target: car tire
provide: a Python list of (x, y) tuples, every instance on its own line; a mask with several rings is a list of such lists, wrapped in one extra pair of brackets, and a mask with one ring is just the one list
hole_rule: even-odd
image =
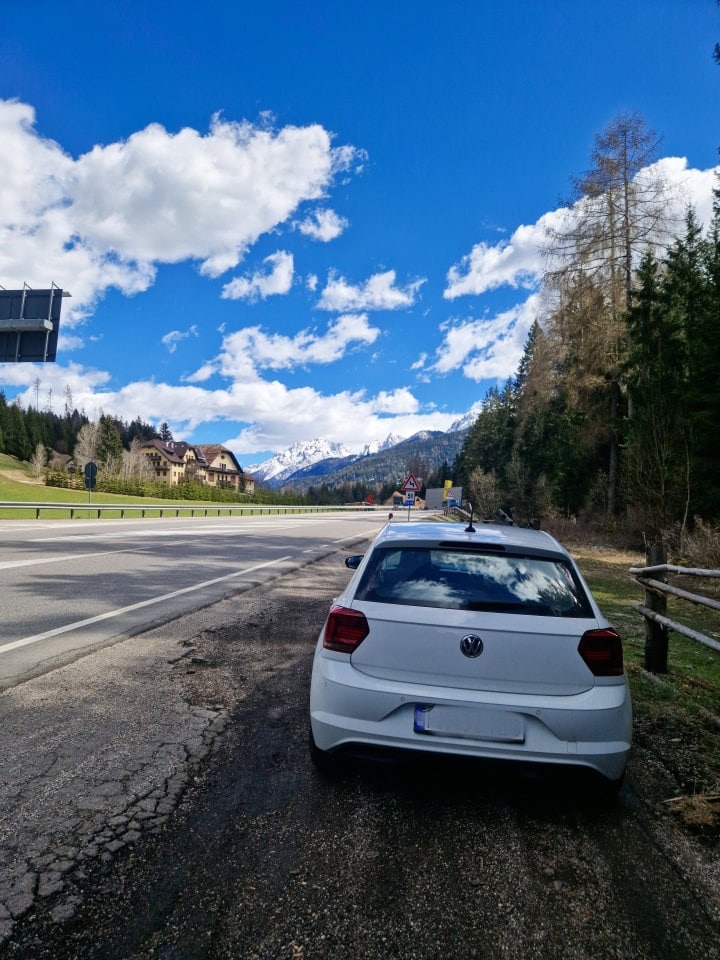
[(317, 747), (312, 732), (312, 727), (309, 730), (309, 750), (311, 759), (313, 764), (318, 771), (326, 775), (331, 775), (337, 772), (339, 768), (339, 760), (335, 755), (327, 751), (324, 751)]

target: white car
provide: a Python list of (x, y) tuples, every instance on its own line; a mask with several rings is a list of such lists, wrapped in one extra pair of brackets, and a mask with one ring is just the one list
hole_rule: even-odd
[(334, 601), (315, 650), (310, 697), (311, 753), (316, 766), (327, 771), (346, 753), (375, 747), (591, 768), (615, 788), (623, 777), (631, 745), (632, 711), (620, 637), (604, 618), (569, 553), (547, 533), (505, 525), (420, 522), (386, 525), (364, 557), (348, 557), (345, 564), (357, 570), (343, 593)]

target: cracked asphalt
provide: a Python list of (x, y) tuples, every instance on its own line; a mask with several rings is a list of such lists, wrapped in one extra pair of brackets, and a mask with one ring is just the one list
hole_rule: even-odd
[(443, 762), (397, 765), (358, 763), (333, 780), (317, 775), (307, 759), (307, 701), (312, 650), (330, 600), (349, 576), (340, 553), (6, 691), (0, 697), (2, 782), (0, 796), (0, 954), (15, 960), (160, 960), (312, 958), (560, 958), (720, 958), (720, 869), (717, 836), (685, 832), (669, 815), (662, 800), (673, 787), (658, 757), (642, 746), (632, 756), (628, 786), (615, 805), (599, 802), (590, 785), (573, 778), (544, 778), (511, 768)]
[(8, 940), (17, 922), (39, 901), (53, 901), (52, 916), (59, 920), (71, 918), (81, 900), (76, 896), (58, 898), (71, 881), (85, 880), (87, 865), (95, 861), (108, 862), (123, 848), (160, 829), (167, 821), (194, 770), (210, 751), (227, 722), (227, 712), (221, 705), (191, 705), (178, 687), (163, 681), (180, 657), (177, 639), (138, 637), (7, 691), (0, 698), (1, 723), (0, 762), (4, 775), (0, 784), (0, 940)]

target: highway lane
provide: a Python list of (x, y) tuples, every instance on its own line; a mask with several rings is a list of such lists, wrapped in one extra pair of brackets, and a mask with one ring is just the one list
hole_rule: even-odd
[(327, 513), (273, 516), (44, 522), (0, 521), (0, 690), (66, 662), (98, 646), (139, 632), (284, 573), (336, 549), (339, 544), (374, 536), (386, 520), (385, 513)]

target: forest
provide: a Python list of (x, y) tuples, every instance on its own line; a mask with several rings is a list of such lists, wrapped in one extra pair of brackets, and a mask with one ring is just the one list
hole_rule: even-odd
[(485, 516), (501, 507), (520, 520), (536, 516), (572, 517), (627, 532), (637, 540), (720, 519), (720, 445), (715, 434), (720, 406), (720, 190), (716, 189), (711, 223), (702, 225), (690, 206), (679, 223), (671, 214), (679, 206), (653, 165), (659, 140), (639, 114), (618, 115), (595, 139), (589, 170), (573, 182), (573, 195), (563, 224), (548, 236), (546, 270), (541, 287), (542, 314), (531, 329), (517, 373), (503, 387), (490, 390), (455, 466), (457, 477)]
[[(73, 456), (80, 434), (91, 422), (87, 415), (74, 407), (71, 392), (66, 390), (64, 415), (57, 415), (52, 408), (52, 397), (48, 397), (44, 410), (30, 405), (26, 410), (15, 402), (8, 403), (5, 394), (0, 390), (0, 452), (6, 453), (22, 461), (31, 461), (40, 445), (50, 458), (53, 452), (62, 455)], [(160, 432), (151, 424), (138, 417), (129, 423), (118, 418), (101, 414), (97, 426), (101, 437), (100, 456), (105, 459), (112, 454), (119, 455), (122, 449), (129, 450), (134, 440), (146, 440), (161, 437), (163, 424)]]

